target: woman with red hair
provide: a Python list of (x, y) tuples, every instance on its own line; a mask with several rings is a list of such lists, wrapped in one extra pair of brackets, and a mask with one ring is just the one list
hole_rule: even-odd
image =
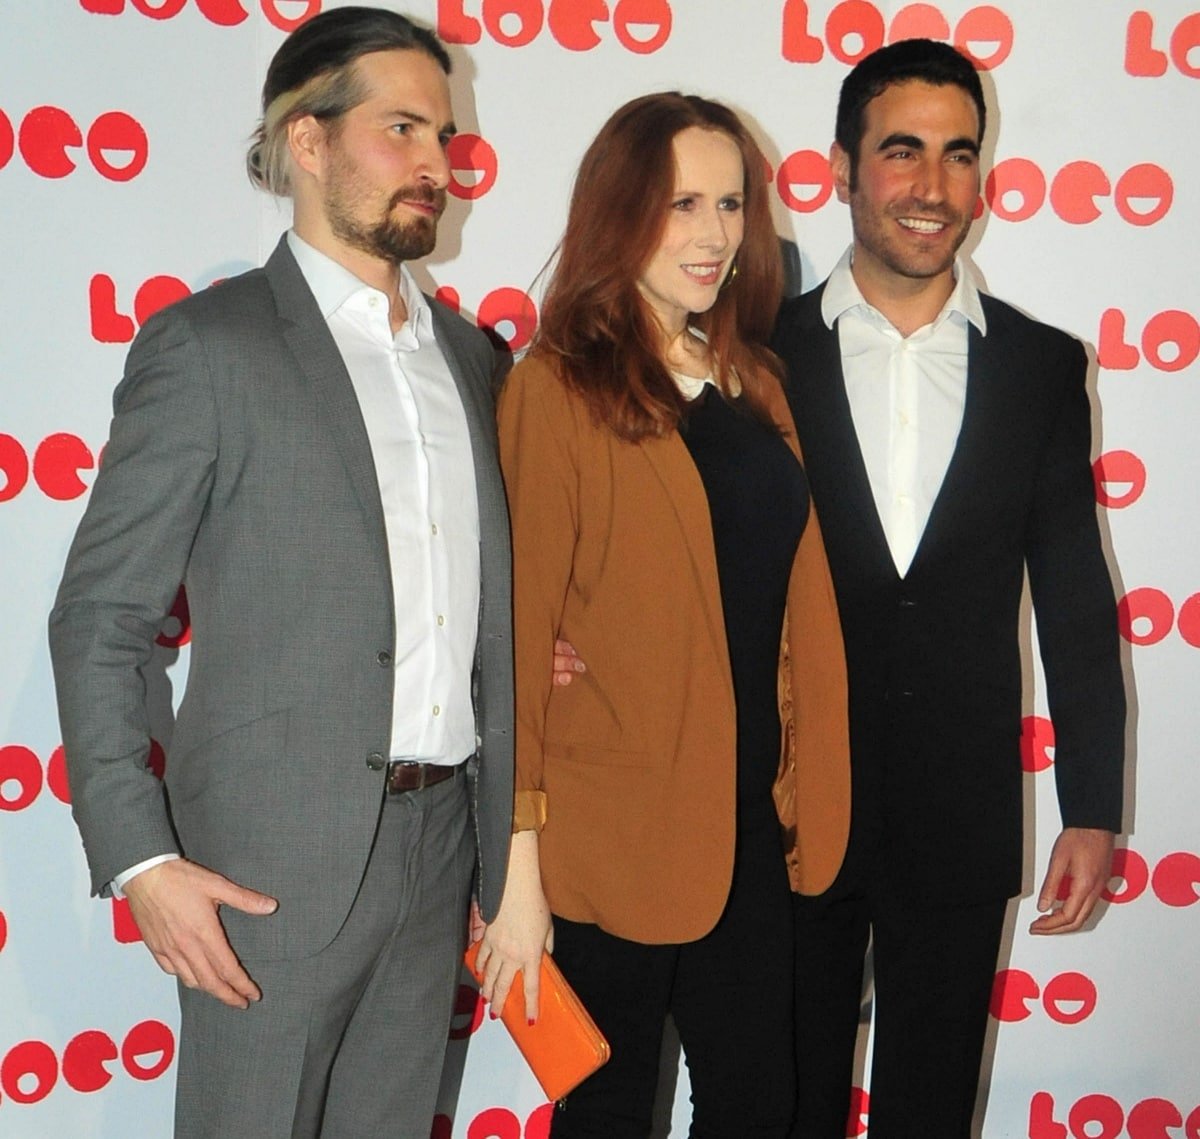
[[(555, 1109), (551, 1136), (620, 1138), (649, 1135), (664, 1021), (673, 1015), (688, 1064), (693, 1096), (693, 1137), (787, 1136), (793, 1113), (792, 954), (789, 882), (823, 889), (840, 865), (849, 817), (845, 669), (832, 586), (775, 360), (764, 345), (780, 298), (782, 266), (769, 212), (764, 157), (734, 112), (715, 102), (663, 92), (633, 100), (613, 114), (584, 156), (534, 344), (506, 381), (499, 408), (501, 456), (513, 525), (518, 787), (509, 874), (502, 906), (479, 951), (484, 996), (500, 1009), (516, 972), (535, 980), (542, 949), (548, 949), (609, 1040), (613, 1058)], [(556, 634), (572, 642), (587, 668), (568, 685), (554, 685), (549, 668)], [(525, 984), (527, 1016), (537, 1017), (537, 987)]]

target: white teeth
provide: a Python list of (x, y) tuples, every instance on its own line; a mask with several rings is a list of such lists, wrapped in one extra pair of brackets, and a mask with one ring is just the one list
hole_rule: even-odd
[(901, 218), (897, 220), (901, 225), (912, 230), (923, 233), (934, 233), (939, 232), (945, 227), (945, 223), (933, 220), (914, 218)]
[(682, 268), (688, 275), (699, 278), (708, 278), (714, 276), (718, 271), (718, 267), (712, 267), (689, 265), (683, 265)]

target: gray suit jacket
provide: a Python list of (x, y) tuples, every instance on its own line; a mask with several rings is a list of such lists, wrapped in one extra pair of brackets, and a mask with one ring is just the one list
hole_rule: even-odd
[[(367, 860), (380, 805), (383, 775), (366, 761), (389, 750), (393, 671), (376, 659), (394, 646), (393, 600), (381, 502), (368, 439), (348, 373), (298, 265), (282, 241), (265, 266), (195, 295), (148, 320), (130, 351), (104, 460), (71, 551), (50, 623), (50, 638), (74, 812), (97, 893), (121, 870), (171, 850), (279, 899), (277, 915), (252, 918), (228, 909), (221, 914), (234, 948), (247, 959), (308, 956), (332, 940), (349, 909)], [(491, 384), (494, 356), (484, 335), (433, 301), (435, 332), (462, 397), (473, 449), (481, 532), (482, 594), (475, 682), (478, 747), (472, 781), (480, 902), (488, 919), (498, 908), (505, 876), (512, 803), (511, 569), (506, 502), (497, 463)], [(143, 669), (181, 581), (186, 584), (193, 632), (189, 676), (173, 734), (164, 789), (146, 766), (149, 740)]]

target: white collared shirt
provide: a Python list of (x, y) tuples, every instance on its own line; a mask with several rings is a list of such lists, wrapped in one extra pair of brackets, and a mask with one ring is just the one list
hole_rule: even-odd
[(955, 288), (936, 319), (904, 338), (886, 317), (864, 299), (851, 273), (852, 250), (848, 250), (830, 275), (822, 297), (821, 312), (827, 328), (837, 328), (844, 377), (852, 418), (878, 513), (896, 569), (902, 577), (911, 564), (952, 457), (962, 423), (966, 396), (969, 324), (986, 334), (986, 323), (978, 290), (961, 258), (954, 263)]
[(389, 755), (393, 758), (455, 765), (476, 749), (471, 686), (480, 599), (479, 521), (473, 461), (466, 418), (454, 379), (434, 336), (431, 309), (405, 267), (400, 268), (400, 292), (408, 313), (406, 323), (392, 335), (387, 297), (290, 232), (288, 243), (327, 323), (351, 378), (369, 438), (382, 501), (392, 580), (395, 619), (393, 720)]

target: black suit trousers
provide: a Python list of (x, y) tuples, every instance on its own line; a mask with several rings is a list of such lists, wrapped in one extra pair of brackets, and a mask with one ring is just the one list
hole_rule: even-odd
[(873, 955), (875, 1023), (868, 1111), (869, 1139), (969, 1139), (997, 959), (1007, 903), (1004, 899), (960, 907), (926, 907), (913, 901), (868, 891), (811, 898), (795, 896), (798, 1111), (794, 1139), (842, 1139), (858, 1130), (847, 1126), (861, 1001), (865, 954), (870, 940)]

